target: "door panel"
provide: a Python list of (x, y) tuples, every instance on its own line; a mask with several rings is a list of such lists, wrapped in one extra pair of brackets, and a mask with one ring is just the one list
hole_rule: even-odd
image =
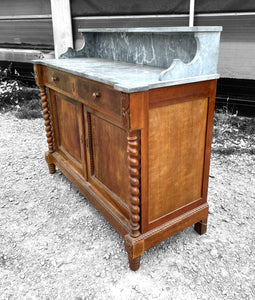
[(67, 97), (54, 92), (54, 96), (55, 122), (55, 128), (56, 133), (55, 142), (58, 152), (64, 156), (74, 167), (79, 173), (85, 176), (86, 172), (85, 171), (84, 132), (83, 110), (83, 106), (82, 104)]
[(88, 134), (89, 140), (88, 145), (89, 147), (87, 159), (90, 165), (88, 172), (88, 180), (91, 184), (99, 189), (119, 208), (121, 207), (128, 215), (128, 209), (129, 193), (128, 194), (129, 179), (127, 153), (127, 135), (126, 131), (120, 128), (92, 113), (87, 112), (86, 117), (88, 124)]

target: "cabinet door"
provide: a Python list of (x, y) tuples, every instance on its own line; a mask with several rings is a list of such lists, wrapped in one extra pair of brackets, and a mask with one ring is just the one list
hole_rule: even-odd
[(77, 172), (84, 177), (86, 177), (86, 170), (84, 144), (84, 132), (85, 134), (83, 115), (83, 105), (80, 103), (72, 99), (51, 90), (50, 95), (51, 101), (53, 101), (53, 105), (51, 105), (53, 110), (52, 114), (53, 116), (54, 134), (55, 150), (69, 163), (71, 168), (76, 172)]
[(128, 202), (129, 196), (128, 192), (129, 180), (127, 153), (127, 132), (121, 128), (104, 119), (101, 115), (88, 109), (85, 113), (88, 140), (87, 143), (88, 179), (93, 189), (93, 186), (97, 192), (98, 191), (120, 211), (128, 218), (129, 214), (128, 209)]

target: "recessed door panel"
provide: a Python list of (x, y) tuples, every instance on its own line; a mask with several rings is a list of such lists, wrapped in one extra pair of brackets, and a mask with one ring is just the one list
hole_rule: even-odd
[(68, 159), (70, 163), (74, 165), (76, 170), (78, 170), (81, 174), (85, 174), (85, 165), (84, 140), (84, 130), (83, 113), (83, 109), (82, 104), (69, 98), (57, 93), (54, 94), (55, 110), (55, 118), (57, 133), (56, 140), (56, 144), (58, 151)]
[(128, 204), (129, 195), (128, 191), (129, 181), (127, 154), (127, 135), (126, 131), (120, 128), (92, 113), (87, 113), (89, 145), (88, 160), (90, 163), (90, 167), (88, 171), (88, 179), (90, 183), (98, 188), (119, 207), (126, 209)]

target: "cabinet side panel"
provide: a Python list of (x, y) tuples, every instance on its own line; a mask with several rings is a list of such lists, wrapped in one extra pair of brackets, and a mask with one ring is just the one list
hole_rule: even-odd
[(125, 203), (128, 204), (129, 195), (128, 193), (129, 179), (127, 157), (127, 132), (124, 130), (92, 114), (91, 115), (91, 124), (93, 152), (93, 167), (94, 177), (102, 183), (115, 194)]
[(202, 186), (204, 162), (204, 156), (208, 103), (208, 98), (203, 98), (192, 101), (177, 103), (150, 109), (149, 114), (149, 205), (148, 210), (150, 223), (202, 197)]

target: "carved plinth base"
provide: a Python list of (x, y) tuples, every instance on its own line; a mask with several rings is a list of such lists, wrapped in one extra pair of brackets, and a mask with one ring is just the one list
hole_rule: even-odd
[(130, 269), (133, 271), (137, 271), (139, 269), (140, 265), (140, 260), (141, 256), (134, 258), (132, 258), (129, 254), (128, 256)]
[(201, 235), (205, 233), (207, 229), (207, 218), (200, 221), (201, 222), (196, 223), (194, 229)]

